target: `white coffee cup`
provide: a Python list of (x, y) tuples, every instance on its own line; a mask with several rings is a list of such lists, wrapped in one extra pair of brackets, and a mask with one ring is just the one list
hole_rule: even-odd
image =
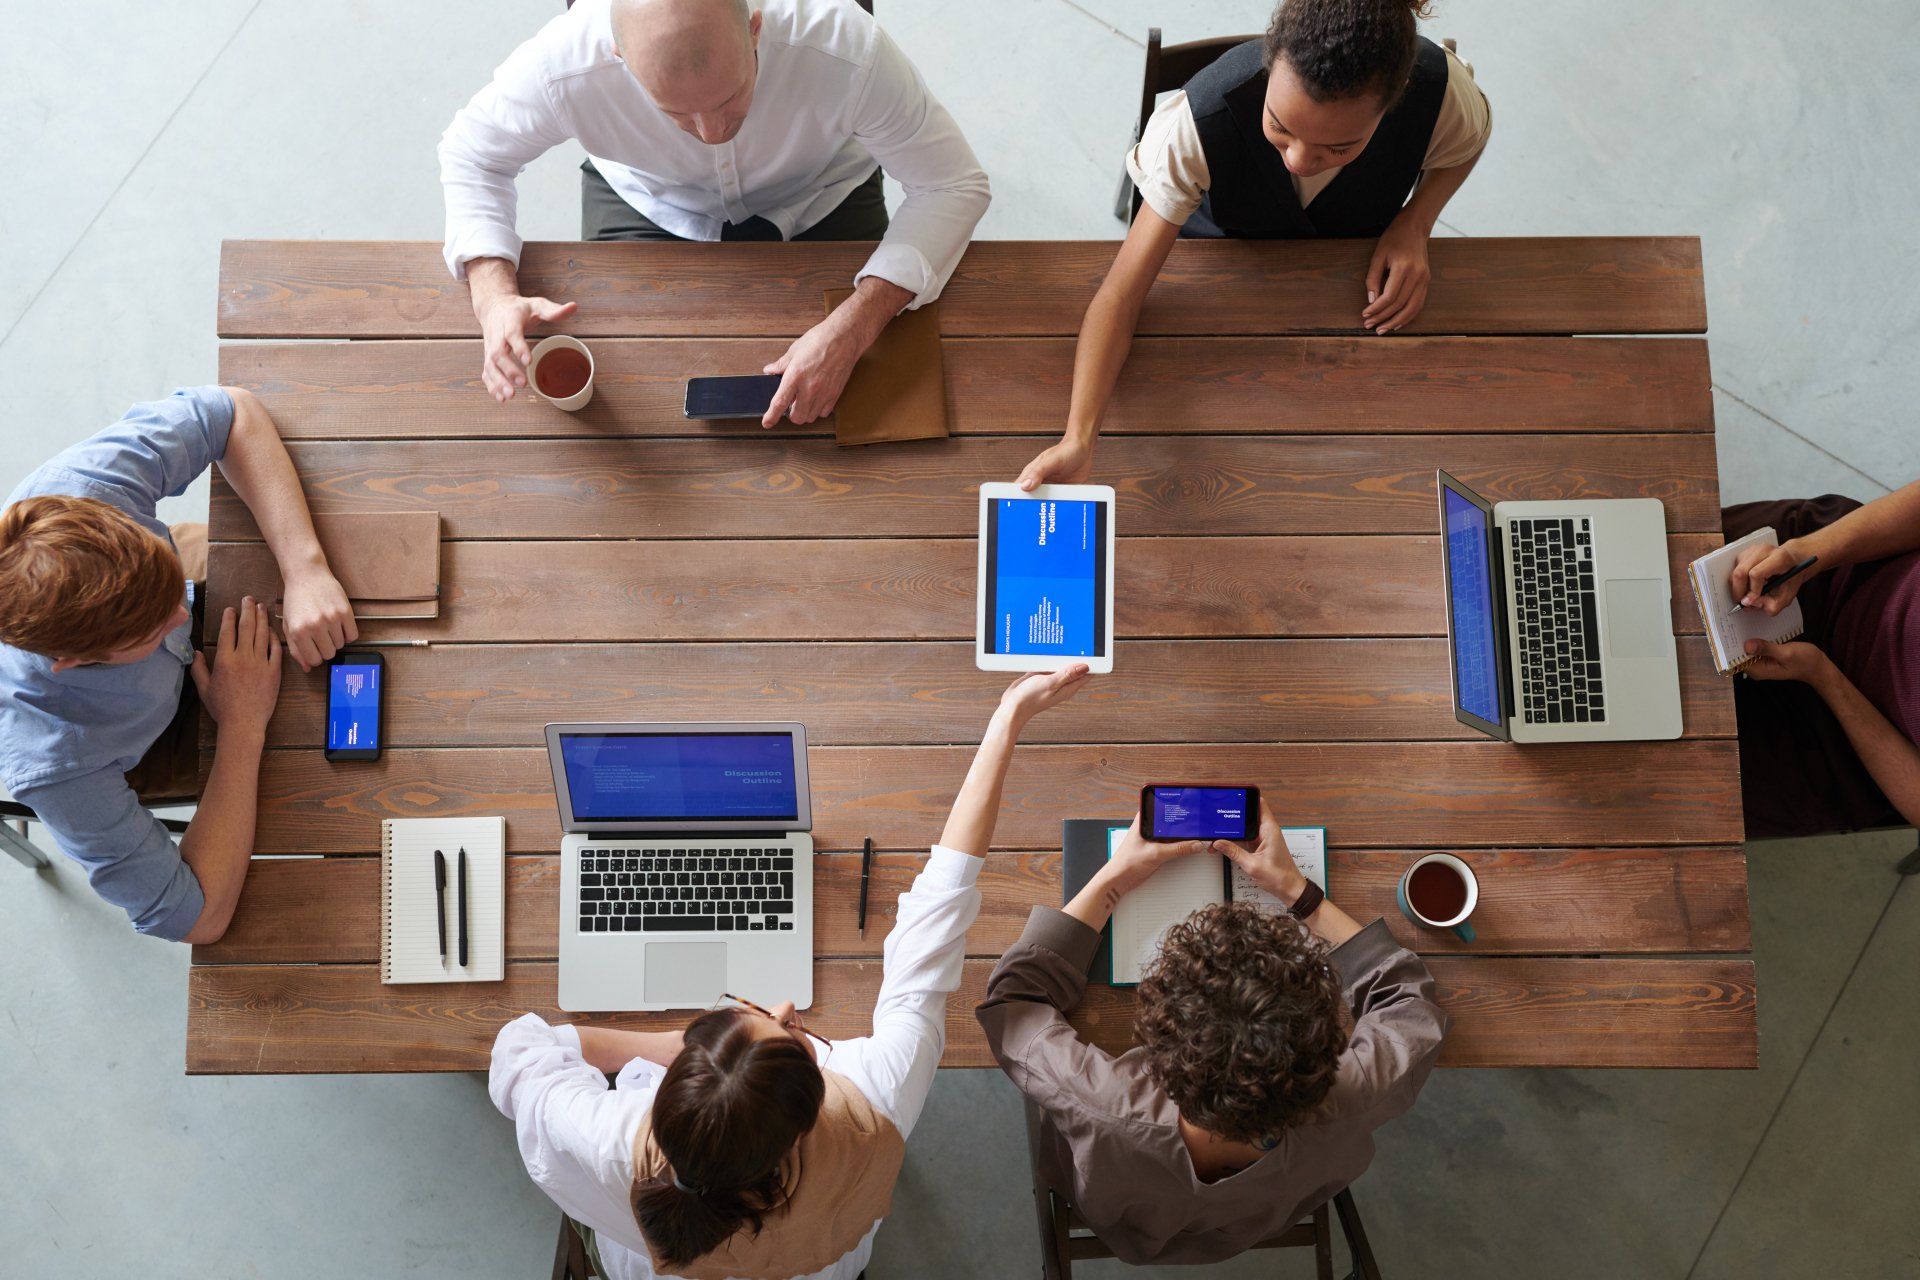
[[(1478, 891), (1477, 878), (1469, 865), (1463, 860), (1448, 853), (1431, 853), (1414, 862), (1400, 878), (1396, 896), (1403, 913), (1416, 923), (1432, 928), (1452, 930), (1461, 940), (1470, 943), (1475, 940), (1475, 932), (1467, 921), (1477, 905)], [(1429, 863), (1443, 866), (1456, 875), (1464, 890), (1464, 900), (1460, 909), (1448, 919), (1431, 919), (1414, 906), (1411, 900), (1410, 885), (1415, 873)]]
[[(578, 339), (565, 335), (552, 335), (541, 340), (531, 351), (528, 367), (528, 380), (533, 390), (555, 407), (570, 412), (583, 408), (591, 401), (594, 389), (595, 364), (591, 351)], [(548, 353), (560, 349), (576, 351), (586, 358), (588, 369), (586, 382), (576, 393), (562, 398), (548, 396), (539, 386), (538, 373), (542, 360)]]

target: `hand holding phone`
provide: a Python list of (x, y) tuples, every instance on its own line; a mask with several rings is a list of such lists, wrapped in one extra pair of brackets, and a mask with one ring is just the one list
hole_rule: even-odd
[(327, 664), (328, 678), (327, 740), (323, 756), (329, 761), (371, 761), (379, 758), (382, 744), (385, 673), (383, 656), (376, 651), (346, 651), (339, 653)]
[(1241, 843), (1255, 839), (1259, 830), (1260, 798), (1257, 786), (1152, 785), (1141, 789), (1140, 836), (1147, 841), (1162, 842), (1227, 840)]

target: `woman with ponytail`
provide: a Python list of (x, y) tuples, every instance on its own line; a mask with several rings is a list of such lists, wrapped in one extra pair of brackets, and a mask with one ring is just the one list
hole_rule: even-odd
[(1443, 208), (1466, 179), (1491, 133), (1490, 109), (1465, 63), (1417, 33), (1416, 18), (1427, 16), (1427, 0), (1281, 0), (1264, 37), (1232, 48), (1159, 105), (1126, 162), (1143, 202), (1114, 265), (1089, 307), (1079, 337), (1064, 439), (1035, 458), (1018, 478), (1022, 487), (1087, 480), (1101, 421), (1129, 349), (1141, 307), (1177, 237), (1255, 238), (1362, 237), (1376, 240), (1362, 296), (1354, 296), (1356, 322), (1376, 335), (1397, 332), (1416, 318), (1425, 304), (1429, 278), (1427, 241)]
[(549, 1023), (530, 1013), (506, 1025), (495, 1040), (489, 1082), (491, 1099), (514, 1124), (524, 1163), (536, 1183), (588, 1233), (598, 1272), (614, 1280), (685, 1277), (689, 1280), (854, 1280), (866, 1265), (904, 1156), (904, 1143), (919, 1117), (943, 1051), (946, 1001), (961, 976), (965, 932), (979, 910), (977, 878), (997, 818), (1004, 779), (1018, 735), (1032, 716), (1073, 696), (1088, 675), (1085, 665), (1022, 677), (1004, 692), (937, 845), (900, 904), (883, 952), (883, 973), (870, 1035), (830, 1042), (807, 1031), (791, 1002), (764, 1008), (742, 1002), (698, 1016), (679, 1032), (635, 1032)]

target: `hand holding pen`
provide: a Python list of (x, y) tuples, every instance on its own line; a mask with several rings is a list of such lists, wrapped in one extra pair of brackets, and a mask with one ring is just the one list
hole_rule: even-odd
[(1770, 616), (1776, 615), (1794, 599), (1807, 578), (1804, 574), (1819, 563), (1819, 555), (1807, 555), (1795, 539), (1776, 547), (1754, 546), (1743, 553), (1730, 573), (1729, 590), (1736, 603), (1729, 617), (1744, 608), (1758, 609)]

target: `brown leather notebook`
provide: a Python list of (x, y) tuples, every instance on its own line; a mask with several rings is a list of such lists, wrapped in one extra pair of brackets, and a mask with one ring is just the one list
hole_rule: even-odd
[(333, 574), (345, 590), (356, 618), (417, 619), (438, 617), (440, 576), (439, 513), (421, 512), (315, 515), (315, 530)]
[[(896, 441), (942, 438), (949, 435), (937, 303), (931, 303), (895, 317), (857, 364), (833, 411), (837, 444), (847, 446)], [(854, 291), (847, 289), (825, 290), (826, 309), (829, 314)]]

